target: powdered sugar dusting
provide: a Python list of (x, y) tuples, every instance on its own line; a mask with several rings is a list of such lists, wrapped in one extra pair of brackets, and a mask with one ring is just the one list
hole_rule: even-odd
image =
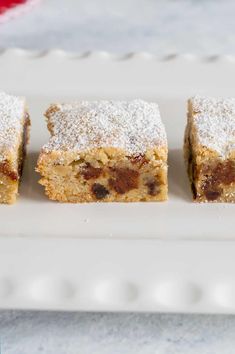
[(227, 158), (230, 154), (235, 148), (235, 98), (225, 98), (227, 99), (204, 97), (197, 96), (191, 99), (195, 125), (198, 132), (198, 140), (200, 144), (206, 147), (216, 151), (223, 159)]
[(48, 144), (44, 146), (44, 151), (59, 150), (71, 150), (82, 151), (98, 147), (110, 147), (121, 148), (131, 154), (143, 153), (149, 148), (156, 146), (163, 146), (167, 145), (165, 129), (161, 120), (157, 103), (149, 103), (142, 100), (134, 100), (132, 101), (87, 101), (77, 102), (70, 104), (62, 104), (56, 105), (54, 110), (49, 110), (48, 117), (50, 123), (53, 127), (53, 135)]
[(0, 91), (0, 161), (6, 160), (6, 156), (9, 151), (14, 151), (17, 147), (19, 136), (22, 129), (22, 122), (24, 111), (25, 102), (23, 98), (21, 98), (14, 96), (8, 95)]

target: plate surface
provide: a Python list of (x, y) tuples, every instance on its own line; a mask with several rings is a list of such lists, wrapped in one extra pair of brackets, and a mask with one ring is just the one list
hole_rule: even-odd
[[(145, 53), (118, 57), (103, 53), (92, 53), (78, 56), (58, 51), (46, 53), (34, 53), (8, 49), (0, 54), (0, 89), (8, 92), (27, 97), (32, 123), (31, 141), (18, 202), (12, 206), (0, 206), (0, 308), (18, 308), (80, 310), (218, 312), (235, 313), (235, 246), (234, 217), (235, 205), (223, 204), (193, 204), (182, 156), (183, 133), (186, 121), (186, 101), (189, 96), (196, 94), (224, 96), (233, 96), (235, 68), (234, 57), (197, 58), (190, 56), (175, 56), (160, 59)], [(169, 201), (162, 203), (106, 204), (85, 204), (81, 205), (61, 204), (49, 201), (44, 195), (43, 190), (37, 183), (38, 177), (34, 170), (40, 148), (48, 136), (43, 114), (49, 103), (59, 101), (70, 101), (74, 99), (98, 99), (103, 98), (122, 99), (141, 98), (159, 103), (161, 114), (167, 130), (169, 146)]]

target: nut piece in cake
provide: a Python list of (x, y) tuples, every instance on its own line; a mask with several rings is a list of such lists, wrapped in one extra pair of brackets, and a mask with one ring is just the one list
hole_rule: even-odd
[(165, 130), (161, 120), (158, 105), (154, 103), (148, 103), (142, 100), (134, 100), (129, 102), (125, 101), (83, 101), (70, 104), (59, 104), (51, 105), (45, 114), (51, 136), (49, 142), (43, 147), (38, 160), (37, 170), (41, 175), (40, 183), (45, 187), (45, 191), (50, 199), (65, 202), (107, 202), (118, 201), (125, 202), (148, 201), (161, 201), (167, 199), (167, 142)]
[(17, 197), (22, 170), (25, 157), (26, 145), (29, 138), (29, 130), (30, 122), (24, 98), (8, 95), (4, 93), (0, 93), (0, 203), (4, 203), (11, 204), (15, 202)]
[(188, 101), (188, 120), (185, 133), (184, 152), (194, 199), (200, 202), (235, 202), (235, 98), (220, 99), (196, 96)]

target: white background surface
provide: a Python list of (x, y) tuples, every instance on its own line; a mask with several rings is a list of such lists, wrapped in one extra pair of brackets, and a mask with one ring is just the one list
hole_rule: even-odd
[[(0, 47), (16, 46), (39, 49), (58, 47), (73, 51), (96, 50), (110, 50), (116, 52), (147, 50), (161, 55), (177, 52), (192, 52), (198, 54), (235, 54), (235, 24), (234, 20), (235, 6), (234, 1), (168, 1), (125, 0), (119, 1), (82, 1), (42, 0), (41, 4), (29, 14), (0, 27)], [(2, 352), (9, 354), (34, 354), (38, 353), (75, 354), (117, 353), (170, 354), (176, 353), (185, 354), (233, 354), (235, 343), (235, 320), (233, 316), (193, 316), (171, 315), (135, 315), (43, 313), (6, 311), (0, 313), (0, 335), (2, 343)]]

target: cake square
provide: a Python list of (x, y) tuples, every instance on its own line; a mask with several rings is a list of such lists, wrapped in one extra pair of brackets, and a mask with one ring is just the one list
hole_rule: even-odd
[(29, 129), (30, 121), (28, 112), (26, 106), (25, 99), (23, 98), (10, 95), (1, 92), (0, 95), (0, 203), (4, 203), (11, 204), (15, 202), (18, 194), (19, 184), (22, 172), (26, 149), (26, 145), (29, 139)]
[(192, 188), (193, 196), (195, 201), (204, 202), (235, 202), (235, 98), (229, 98), (225, 99), (219, 98), (201, 97), (197, 96), (188, 100), (188, 120), (185, 133), (184, 149), (186, 162), (188, 167), (188, 173)]
[(45, 191), (50, 199), (65, 202), (114, 202), (161, 201), (167, 199), (167, 141), (165, 129), (160, 117), (159, 109), (157, 103), (149, 103), (142, 100), (122, 101), (104, 101), (84, 101), (67, 104), (57, 104), (51, 105), (45, 114), (51, 136), (49, 142), (43, 147), (38, 160), (37, 170), (41, 175), (40, 183), (45, 187)]

